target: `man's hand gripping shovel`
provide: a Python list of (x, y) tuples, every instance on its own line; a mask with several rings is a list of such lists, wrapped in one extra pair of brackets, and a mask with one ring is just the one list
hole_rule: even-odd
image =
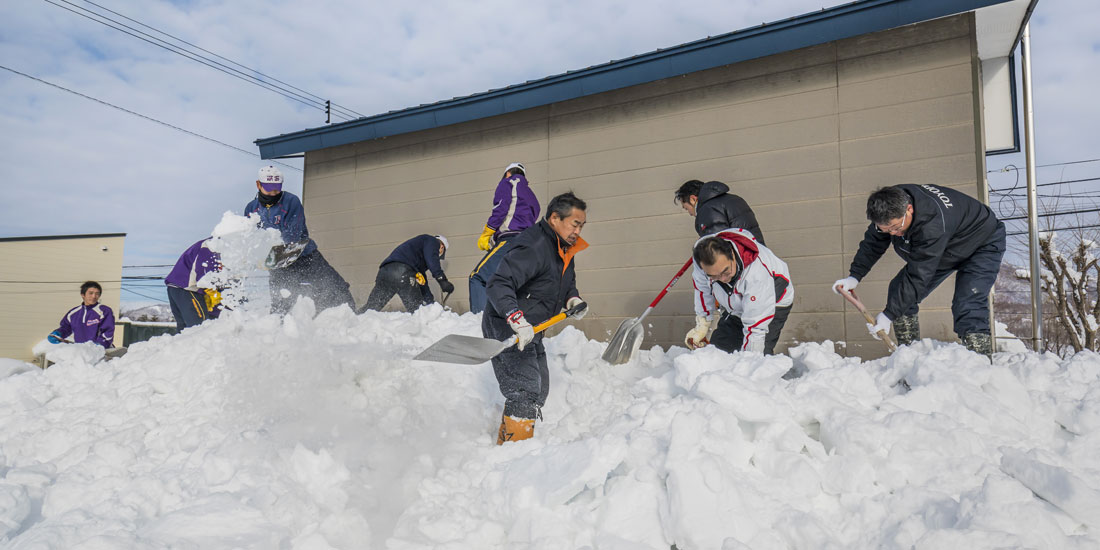
[[(518, 335), (503, 341), (493, 339), (451, 334), (442, 338), (413, 358), (417, 360), (473, 365), (484, 363), (508, 348), (516, 344), (518, 340)], [(564, 320), (577, 314), (587, 308), (587, 303), (582, 303), (566, 311), (558, 314), (533, 328), (535, 334), (539, 333)]]
[[(839, 287), (833, 289), (851, 303), (863, 316), (868, 324), (873, 326), (877, 323), (869, 313), (864, 305), (856, 295), (853, 289), (845, 291)], [(880, 330), (877, 334), (885, 344), (889, 352), (892, 353), (897, 350), (897, 345), (886, 331)]]

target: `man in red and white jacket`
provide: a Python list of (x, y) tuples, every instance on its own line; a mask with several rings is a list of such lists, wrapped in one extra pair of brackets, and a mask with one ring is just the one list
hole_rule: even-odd
[(693, 278), (695, 289), (693, 296), (697, 325), (688, 333), (684, 341), (691, 350), (708, 344), (707, 336), (711, 315), (721, 315), (715, 308), (715, 303), (731, 314), (718, 327), (710, 341), (724, 351), (751, 351), (772, 354), (793, 304), (794, 290), (787, 265), (765, 246), (757, 241), (748, 230), (733, 228), (697, 240), (693, 250), (694, 265)]

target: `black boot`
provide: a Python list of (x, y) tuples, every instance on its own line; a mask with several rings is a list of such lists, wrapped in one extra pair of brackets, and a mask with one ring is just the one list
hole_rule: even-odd
[(894, 320), (893, 325), (896, 339), (898, 345), (906, 345), (920, 340), (920, 330), (918, 316), (914, 315), (903, 315)]
[(964, 346), (970, 351), (991, 357), (993, 352), (993, 345), (991, 335), (987, 333), (968, 333), (963, 338)]

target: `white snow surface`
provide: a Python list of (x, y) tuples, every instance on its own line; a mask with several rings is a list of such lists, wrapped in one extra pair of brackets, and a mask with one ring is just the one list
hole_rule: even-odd
[(1100, 355), (1084, 352), (1064, 360), (1049, 354), (999, 353), (993, 364), (957, 345), (925, 341), (873, 362), (840, 357), (829, 342), (800, 344), (786, 356), (683, 349), (641, 351), (626, 365), (610, 366), (599, 359), (605, 345), (570, 327), (546, 342), (552, 390), (532, 440), (495, 446), (502, 402), (490, 365), (464, 366), (412, 361), (411, 356), (447, 333), (480, 335), (479, 317), (427, 306), (413, 314), (369, 312), (357, 316), (346, 305), (315, 314), (312, 302), (303, 300), (285, 317), (238, 310), (184, 332), (133, 345), (124, 357), (105, 362), (73, 352), (46, 370), (0, 362), (0, 366), (0, 547), (13, 549), (230, 548), (280, 549), (423, 548), (669, 549), (898, 548), (1097, 548), (1100, 544)]

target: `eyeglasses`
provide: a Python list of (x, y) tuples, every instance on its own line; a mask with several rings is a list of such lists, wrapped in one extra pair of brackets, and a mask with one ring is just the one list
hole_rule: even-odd
[(907, 218), (909, 214), (908, 209), (899, 221), (886, 227), (880, 227), (876, 224), (875, 226), (877, 231), (880, 233), (892, 233), (896, 232), (901, 231), (905, 224)]

